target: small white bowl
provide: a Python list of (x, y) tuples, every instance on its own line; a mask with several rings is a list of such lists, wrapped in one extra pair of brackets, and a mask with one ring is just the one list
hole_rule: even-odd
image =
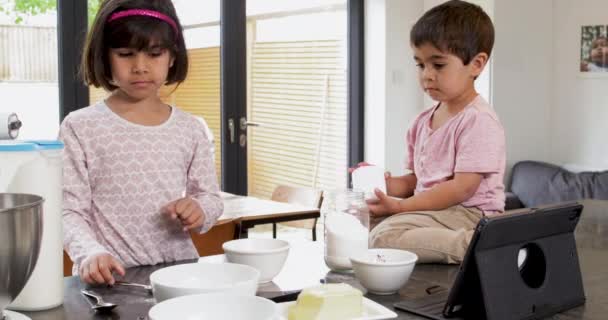
[(287, 241), (276, 239), (262, 239), (248, 238), (246, 239), (239, 239), (226, 242), (222, 245), (227, 261), (229, 262), (248, 265), (253, 267), (261, 272), (259, 283), (270, 282), (281, 270), (288, 255), (290, 245)]
[(403, 250), (378, 248), (380, 249), (370, 249), (364, 254), (350, 258), (356, 277), (359, 281), (369, 292), (380, 295), (389, 295), (397, 292), (408, 280), (418, 259), (417, 255), (409, 251)]
[(148, 315), (150, 320), (199, 319), (245, 320), (270, 320), (275, 319), (278, 313), (278, 309), (276, 305), (273, 301), (263, 298), (255, 296), (243, 296), (223, 294), (197, 294), (170, 299), (155, 305), (149, 311)]
[(157, 270), (150, 275), (150, 281), (156, 301), (161, 302), (165, 300), (181, 296), (203, 293), (224, 293), (229, 294), (254, 296), (257, 290), (260, 272), (254, 268), (244, 265), (228, 263), (192, 263), (188, 264), (177, 265)]

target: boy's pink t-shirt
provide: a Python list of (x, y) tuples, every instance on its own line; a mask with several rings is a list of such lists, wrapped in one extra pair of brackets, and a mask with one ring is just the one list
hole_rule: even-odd
[(460, 204), (466, 207), (475, 207), (481, 210), (486, 214), (498, 213), (504, 211), (505, 201), (504, 186), (503, 182), (506, 160), (505, 134), (502, 126), (495, 112), (481, 96), (477, 96), (474, 100), (459, 113), (434, 131), (431, 128), (431, 119), (439, 104), (423, 112), (418, 116), (409, 130), (406, 137), (408, 150), (406, 168), (413, 170), (417, 178), (415, 193), (423, 192), (432, 188), (439, 183), (452, 179), (456, 172), (481, 173), (483, 176), (480, 186), (473, 196)]

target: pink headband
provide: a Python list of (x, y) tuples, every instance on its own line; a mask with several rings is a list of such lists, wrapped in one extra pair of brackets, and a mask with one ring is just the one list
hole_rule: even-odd
[(176, 35), (180, 34), (179, 33), (177, 25), (174, 20), (170, 17), (164, 14), (157, 11), (144, 9), (130, 9), (113, 13), (107, 21), (108, 23), (122, 18), (133, 16), (146, 16), (158, 19), (163, 21), (169, 24), (173, 28)]

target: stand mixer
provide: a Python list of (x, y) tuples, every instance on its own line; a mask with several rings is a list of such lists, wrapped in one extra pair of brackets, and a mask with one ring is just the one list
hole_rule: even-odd
[(38, 259), (42, 237), (42, 214), (44, 198), (35, 195), (0, 193), (0, 320), (14, 320), (29, 319), (23, 315), (9, 311), (4, 311), (5, 307), (13, 301), (22, 290), (30, 277)]
[[(33, 311), (44, 310), (56, 307), (63, 303), (63, 263), (61, 210), (62, 206), (62, 154), (63, 144), (59, 141), (40, 140), (36, 141), (22, 141), (14, 140), (18, 135), (22, 124), (15, 113), (0, 113), (0, 311), (7, 309), (25, 311)], [(15, 312), (4, 311), (7, 319), (14, 320), (30, 319)]]

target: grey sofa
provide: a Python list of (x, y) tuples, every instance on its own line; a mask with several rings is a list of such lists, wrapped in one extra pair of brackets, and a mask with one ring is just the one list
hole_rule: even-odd
[(608, 171), (594, 172), (586, 172), (574, 173), (552, 164), (534, 161), (520, 161), (513, 167), (510, 185), (508, 189), (505, 207), (506, 210), (550, 204), (567, 201), (571, 201), (585, 199), (591, 199), (608, 200)]

